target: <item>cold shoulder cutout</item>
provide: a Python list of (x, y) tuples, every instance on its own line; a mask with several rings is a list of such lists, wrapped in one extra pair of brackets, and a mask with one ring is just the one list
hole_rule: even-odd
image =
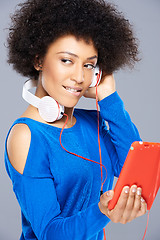
[(20, 123), (15, 125), (14, 125), (9, 134), (7, 141), (7, 149), (8, 155), (10, 162), (15, 169), (17, 171), (21, 174), (23, 174), (24, 169), (26, 162), (27, 157), (30, 145), (31, 139), (31, 132), (29, 128), (26, 124)]

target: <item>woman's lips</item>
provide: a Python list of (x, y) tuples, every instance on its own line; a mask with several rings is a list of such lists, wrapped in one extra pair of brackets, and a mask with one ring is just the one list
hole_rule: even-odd
[(81, 94), (82, 88), (76, 87), (67, 86), (63, 86), (67, 92), (71, 93), (72, 95), (79, 96)]

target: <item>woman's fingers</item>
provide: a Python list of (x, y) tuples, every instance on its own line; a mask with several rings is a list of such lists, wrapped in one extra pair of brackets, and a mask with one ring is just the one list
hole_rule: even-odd
[(102, 75), (102, 79), (99, 85), (98, 86), (97, 91), (98, 89), (98, 97), (99, 101), (110, 95), (116, 91), (116, 85), (114, 77), (114, 75), (112, 74), (108, 75), (104, 74)]
[[(103, 73), (102, 75), (102, 79), (101, 79), (100, 83), (97, 88), (98, 95), (98, 99), (99, 101), (108, 96), (116, 91), (116, 87), (115, 80), (113, 74), (108, 75)], [(87, 98), (96, 98), (96, 87), (89, 87), (86, 91), (83, 96)]]
[(147, 211), (147, 204), (143, 198), (141, 198), (141, 206), (140, 210), (137, 215), (137, 217), (144, 215)]
[(108, 208), (108, 204), (111, 199), (112, 199), (114, 195), (114, 191), (113, 190), (109, 190), (111, 191), (106, 192), (101, 195), (99, 204), (98, 205), (100, 209), (100, 211), (104, 214), (109, 217), (109, 214), (110, 210)]
[[(137, 191), (137, 187), (138, 186), (134, 185), (130, 188), (128, 199), (127, 202), (123, 215), (123, 219), (124, 223), (125, 223), (129, 221), (132, 214), (133, 210), (135, 206), (136, 199), (137, 193), (136, 195)], [(136, 207), (138, 207), (138, 201), (136, 204)], [(136, 213), (135, 214), (136, 216)]]
[(141, 197), (142, 191), (142, 189), (141, 188), (137, 188), (136, 195), (135, 193), (135, 198), (133, 210), (131, 214), (131, 219), (132, 219), (136, 218), (138, 214), (141, 209), (141, 201), (142, 195)]
[(119, 222), (124, 224), (128, 222), (129, 222), (137, 217), (141, 216), (146, 213), (147, 209), (147, 207), (146, 203), (142, 197), (142, 190), (139, 186), (138, 189), (136, 185), (132, 185), (130, 189), (128, 186), (126, 186), (124, 187), (117, 203), (115, 207), (112, 211), (109, 212), (109, 215), (113, 222)]
[(126, 206), (121, 220), (120, 221), (120, 222), (125, 224), (125, 223), (129, 222), (138, 217), (144, 215), (147, 211), (147, 205), (145, 201), (142, 197), (142, 190), (139, 186), (138, 189), (136, 185), (133, 185), (130, 189), (128, 198)]
[(125, 186), (122, 190), (121, 194), (116, 205), (114, 209), (109, 212), (110, 216), (112, 216), (112, 221), (116, 223), (117, 222), (121, 222), (122, 217), (124, 213), (124, 211), (126, 207), (129, 195), (129, 187), (127, 186)]
[(96, 87), (91, 87), (87, 89), (83, 96), (87, 98), (96, 98)]
[(112, 222), (117, 223), (119, 222), (124, 224), (136, 218), (145, 214), (147, 210), (147, 205), (141, 195), (142, 195), (142, 190), (141, 188), (136, 186), (137, 185), (133, 185), (130, 189), (127, 185), (122, 190), (121, 194), (115, 207), (111, 210), (108, 209), (108, 202), (113, 198), (114, 192), (109, 190), (108, 194), (110, 191), (110, 195), (107, 195), (107, 192), (103, 194), (101, 197), (99, 205), (101, 212), (110, 218)]
[(138, 188), (137, 189), (135, 196), (134, 206), (130, 217), (130, 222), (132, 219), (136, 219), (134, 218), (144, 215), (147, 211), (147, 205), (145, 201), (142, 196), (142, 190), (140, 187)]

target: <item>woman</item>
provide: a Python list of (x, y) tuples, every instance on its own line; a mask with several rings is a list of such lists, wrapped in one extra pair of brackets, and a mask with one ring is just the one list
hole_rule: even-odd
[[(29, 105), (25, 112), (13, 123), (7, 135), (5, 149), (5, 161), (7, 171), (13, 183), (13, 189), (21, 208), (22, 216), (22, 234), (20, 239), (41, 239), (45, 240), (56, 239), (74, 239), (79, 240), (103, 238), (103, 229), (109, 221), (126, 223), (146, 213), (146, 204), (141, 195), (142, 189), (134, 185), (130, 189), (127, 185), (123, 190), (117, 204), (113, 210), (108, 210), (108, 203), (113, 197), (115, 191), (111, 190), (114, 176), (118, 177), (132, 142), (141, 140), (139, 134), (124, 108), (123, 103), (116, 91), (113, 72), (127, 65), (132, 66), (134, 62), (138, 61), (136, 40), (133, 36), (131, 25), (111, 4), (107, 4), (101, 0), (45, 0), (28, 0), (20, 6), (12, 18), (12, 23), (8, 40), (9, 54), (8, 62), (12, 64), (15, 70), (25, 76), (33, 78), (37, 81), (35, 96), (41, 99), (48, 95), (64, 107), (64, 115), (59, 119), (53, 122), (46, 122), (41, 116), (36, 106)], [(99, 124), (99, 132), (100, 148), (98, 143), (97, 132), (97, 111), (91, 110), (73, 109), (82, 96), (89, 98), (97, 98), (100, 109)], [(104, 71), (99, 86), (90, 88), (96, 64)], [(105, 121), (110, 125), (108, 130)], [(103, 181), (107, 173), (107, 180)]]

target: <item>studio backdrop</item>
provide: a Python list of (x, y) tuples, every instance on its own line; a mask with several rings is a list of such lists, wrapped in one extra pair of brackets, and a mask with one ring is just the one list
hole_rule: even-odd
[[(117, 5), (119, 10), (123, 12), (125, 16), (129, 19), (133, 26), (135, 34), (139, 40), (140, 56), (142, 60), (137, 64), (133, 70), (123, 69), (115, 74), (117, 90), (121, 97), (129, 114), (139, 130), (142, 140), (147, 141), (160, 142), (160, 90), (160, 40), (160, 0), (111, 0), (111, 2)], [(26, 108), (28, 104), (21, 98), (22, 85), (27, 80), (14, 71), (7, 63), (7, 50), (5, 45), (10, 21), (9, 15), (15, 11), (15, 7), (21, 0), (0, 0), (0, 72), (1, 76), (0, 79), (1, 83), (0, 92), (0, 154), (0, 240), (18, 240), (21, 233), (20, 209), (13, 193), (11, 182), (6, 174), (3, 157), (4, 151), (4, 143), (7, 132), (14, 120), (19, 117)], [(119, 224), (109, 223), (106, 230), (108, 240), (141, 240), (143, 236), (147, 221), (147, 214), (125, 225)], [(160, 223), (159, 219), (160, 213), (160, 191), (159, 191), (150, 213), (149, 225), (147, 231), (146, 240), (160, 240)], [(95, 108), (95, 101), (82, 98), (77, 107), (84, 108)]]

